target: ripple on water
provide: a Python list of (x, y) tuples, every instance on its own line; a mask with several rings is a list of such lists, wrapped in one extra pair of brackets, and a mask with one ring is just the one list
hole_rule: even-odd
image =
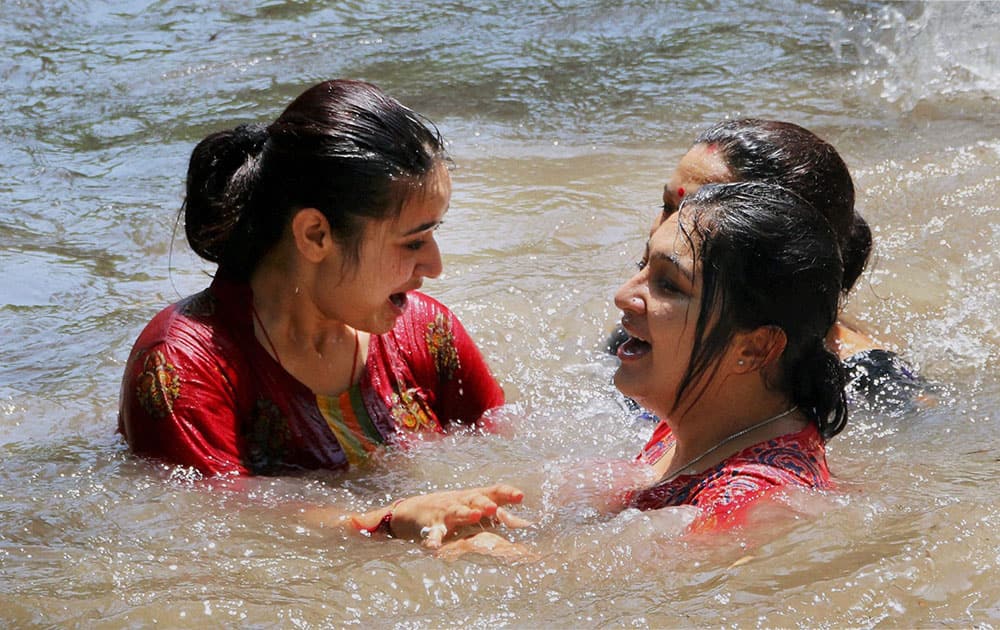
[[(998, 416), (998, 191), (996, 15), (988, 3), (766, 3), (534, 2), (406, 5), (392, 1), (250, 5), (22, 0), (0, 4), (3, 130), (0, 235), (0, 522), (0, 615), (5, 625), (216, 626), (715, 626), (970, 626), (997, 622), (998, 564), (995, 431)], [(162, 306), (207, 285), (209, 268), (172, 240), (189, 150), (205, 134), (243, 121), (270, 118), (306, 84), (338, 74), (370, 78), (440, 123), (456, 158), (454, 207), (440, 235), (447, 273), (426, 287), (454, 307), (483, 348), (512, 401), (499, 436), (458, 435), (393, 456), (365, 471), (243, 481), (238, 489), (128, 456), (114, 431), (121, 366), (140, 327)], [(816, 129), (841, 149), (856, 178), (859, 206), (876, 231), (877, 258), (848, 308), (939, 385), (932, 404), (895, 411), (856, 410), (848, 429), (829, 444), (830, 464), (841, 487), (829, 495), (795, 495), (758, 513), (753, 528), (709, 539), (680, 535), (684, 512), (600, 514), (576, 507), (566, 485), (586, 495), (584, 467), (595, 486), (617, 483), (616, 469), (588, 462), (633, 456), (651, 429), (626, 413), (609, 382), (615, 363), (597, 348), (617, 313), (609, 300), (641, 247), (667, 175), (695, 132), (725, 116), (752, 115), (790, 119)], [(362, 509), (414, 491), (509, 480), (527, 491), (519, 512), (540, 525), (511, 535), (538, 557), (515, 565), (475, 554), (447, 562), (403, 541), (378, 541), (304, 527), (296, 510), (304, 501)]]

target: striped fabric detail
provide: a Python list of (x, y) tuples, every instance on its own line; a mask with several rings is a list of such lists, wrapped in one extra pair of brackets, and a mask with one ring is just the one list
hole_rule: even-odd
[(363, 403), (359, 386), (355, 385), (337, 397), (327, 396), (317, 396), (317, 405), (328, 426), (338, 441), (348, 459), (350, 465), (360, 465), (366, 462), (370, 454), (386, 441), (371, 420)]

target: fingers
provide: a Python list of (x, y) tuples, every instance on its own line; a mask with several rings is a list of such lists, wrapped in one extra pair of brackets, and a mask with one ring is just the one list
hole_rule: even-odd
[[(432, 549), (440, 548), (443, 540), (450, 533), (460, 528), (478, 523), (489, 514), (480, 509), (472, 508), (465, 504), (450, 506), (443, 517), (443, 521), (421, 529), (420, 534), (425, 547)], [(497, 511), (497, 506), (491, 502), (493, 514)]]
[(485, 516), (491, 516), (496, 513), (499, 506), (497, 503), (484, 494), (480, 493), (479, 492), (466, 500), (466, 504), (469, 509), (480, 512)]
[(494, 510), (486, 511), (462, 506), (454, 507), (445, 515), (444, 526), (447, 530), (452, 532), (463, 527), (474, 526), (493, 526), (500, 524), (510, 528), (522, 528), (532, 526), (532, 522), (511, 513), (508, 510), (494, 506)]
[(508, 511), (502, 508), (498, 508), (496, 512), (495, 517), (500, 523), (509, 528), (520, 528), (532, 526), (532, 522), (512, 514)]
[(521, 503), (524, 497), (524, 493), (517, 488), (506, 484), (498, 484), (480, 489), (478, 490), (496, 504), (503, 505)]
[(530, 525), (530, 522), (512, 515), (500, 506), (520, 503), (524, 497), (523, 492), (512, 486), (505, 484), (498, 484), (493, 486), (478, 488), (468, 491), (458, 504), (451, 507), (445, 517), (445, 522), (449, 529), (476, 524), (480, 524), (483, 519), (489, 519), (513, 527), (524, 527)]
[(444, 538), (448, 533), (448, 529), (443, 523), (439, 523), (432, 526), (422, 528), (420, 534), (424, 546), (430, 549), (437, 549), (441, 547)]
[[(444, 540), (463, 528), (474, 526), (484, 527), (500, 524), (510, 527), (528, 527), (531, 522), (511, 514), (501, 507), (522, 502), (524, 495), (521, 490), (506, 484), (497, 484), (492, 486), (435, 493), (413, 497), (394, 503), (389, 510), (392, 532), (395, 536), (414, 539), (418, 536), (426, 547), (433, 549), (440, 548)], [(386, 509), (352, 515), (350, 521), (358, 530), (368, 530), (379, 525), (385, 517)]]
[[(450, 508), (446, 513), (444, 517), (444, 523), (450, 531), (464, 526), (473, 525), (479, 523), (483, 518), (491, 515), (479, 509), (471, 508), (465, 505), (457, 505)], [(494, 503), (493, 514), (497, 510)]]

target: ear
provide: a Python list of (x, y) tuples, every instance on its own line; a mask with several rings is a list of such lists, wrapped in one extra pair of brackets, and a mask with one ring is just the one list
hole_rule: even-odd
[(777, 363), (787, 344), (787, 338), (783, 329), (777, 326), (762, 326), (753, 330), (737, 334), (734, 344), (735, 349), (734, 358), (735, 362), (734, 371), (740, 374), (748, 373), (761, 370)]
[(315, 263), (321, 262), (336, 248), (327, 218), (318, 210), (314, 208), (303, 208), (294, 215), (291, 221), (291, 230), (297, 248), (301, 255), (309, 261)]

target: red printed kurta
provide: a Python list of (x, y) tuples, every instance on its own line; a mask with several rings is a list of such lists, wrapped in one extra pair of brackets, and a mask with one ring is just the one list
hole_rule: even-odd
[[(731, 456), (714, 467), (695, 475), (682, 475), (663, 485), (633, 492), (628, 499), (629, 506), (644, 510), (651, 510), (670, 506), (691, 505), (700, 508), (703, 513), (699, 525), (733, 526), (742, 522), (746, 508), (759, 499), (780, 488), (792, 486), (807, 488), (828, 488), (832, 484), (825, 457), (825, 445), (815, 424), (810, 423), (805, 429), (753, 445)], [(637, 458), (651, 466), (668, 451), (675, 439), (666, 423), (661, 421), (651, 438)]]
[(362, 462), (382, 444), (427, 432), (440, 433), (451, 423), (476, 423), (485, 411), (504, 404), (503, 393), (476, 347), (456, 317), (438, 301), (418, 292), (409, 293), (408, 306), (390, 333), (371, 336), (368, 357), (359, 383), (338, 396), (317, 395), (287, 372), (263, 348), (253, 333), (250, 287), (217, 277), (209, 288), (161, 311), (146, 327), (133, 347), (123, 379), (118, 427), (134, 452), (197, 468), (204, 473), (276, 474), (296, 469), (338, 469)]

